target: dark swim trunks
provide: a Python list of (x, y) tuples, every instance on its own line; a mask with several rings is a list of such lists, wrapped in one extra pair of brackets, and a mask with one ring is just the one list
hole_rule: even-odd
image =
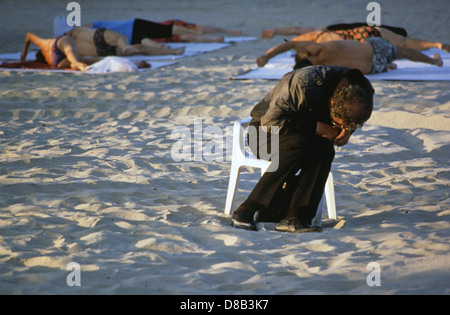
[(54, 43), (51, 50), (52, 54), (52, 65), (53, 67), (57, 67), (60, 62), (64, 59), (66, 58), (65, 54), (59, 49), (57, 45), (59, 41), (63, 36), (57, 38)]
[(141, 43), (142, 39), (147, 38), (156, 41), (166, 41), (166, 39), (170, 39), (174, 36), (172, 32), (173, 25), (169, 24), (158, 23), (146, 20), (140, 19), (135, 19), (133, 26), (133, 32), (131, 40), (131, 44), (137, 44)]
[(388, 65), (392, 62), (397, 58), (397, 48), (387, 40), (379, 37), (373, 37), (365, 40), (371, 44), (373, 50), (372, 67), (370, 74), (385, 72), (388, 70)]
[(135, 19), (133, 26), (133, 33), (131, 41), (131, 44), (136, 44), (141, 43), (142, 39), (147, 38), (159, 42), (180, 42), (180, 35), (176, 34), (173, 34), (173, 26), (175, 25), (180, 26), (191, 29), (196, 29), (196, 24), (191, 23), (180, 20), (169, 20), (159, 23), (146, 20), (139, 19)]
[(116, 46), (112, 46), (106, 43), (105, 39), (104, 38), (104, 34), (106, 30), (105, 28), (97, 28), (94, 34), (94, 42), (95, 46), (98, 56), (113, 56), (117, 55), (116, 48)]
[[(175, 25), (180, 26), (189, 29), (196, 29), (197, 25), (193, 23), (192, 23), (177, 19), (172, 19), (174, 20), (168, 20), (162, 23), (166, 25), (171, 25), (173, 29), (174, 24)], [(163, 41), (168, 42), (180, 42), (180, 35), (176, 34), (172, 35), (172, 37), (168, 38), (167, 38)]]

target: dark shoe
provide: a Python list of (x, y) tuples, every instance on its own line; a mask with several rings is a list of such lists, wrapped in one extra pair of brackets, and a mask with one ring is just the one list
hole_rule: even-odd
[(276, 230), (284, 232), (294, 232), (295, 230), (295, 222), (298, 220), (296, 219), (282, 219), (276, 226)]
[(239, 228), (253, 231), (257, 231), (257, 227), (255, 222), (252, 217), (250, 220), (249, 218), (242, 215), (242, 212), (236, 212), (238, 211), (234, 212), (231, 218), (231, 225), (237, 228)]
[(301, 223), (298, 219), (294, 218), (292, 219), (283, 219), (277, 224), (276, 229), (276, 230), (286, 232), (297, 233), (318, 232), (322, 232), (322, 228), (321, 227), (306, 225)]
[(294, 232), (295, 233), (301, 233), (316, 232), (320, 233), (322, 232), (322, 228), (317, 226), (303, 225), (299, 224), (301, 225), (296, 225)]
[(243, 202), (233, 214), (231, 220), (231, 225), (237, 228), (247, 229), (248, 230), (257, 231), (257, 228), (254, 217), (256, 212), (262, 206), (254, 201), (248, 199)]

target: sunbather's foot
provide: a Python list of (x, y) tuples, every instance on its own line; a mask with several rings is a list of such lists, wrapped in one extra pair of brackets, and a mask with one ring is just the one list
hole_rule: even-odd
[(397, 65), (394, 63), (389, 63), (388, 66), (389, 71), (390, 70), (394, 70), (397, 69)]
[(178, 49), (174, 49), (172, 50), (173, 54), (177, 55), (181, 55), (184, 54), (185, 50), (185, 47), (182, 47)]
[(443, 66), (443, 62), (440, 55), (438, 54), (434, 54), (433, 56), (434, 62), (433, 64), (438, 66), (441, 67)]
[(268, 29), (263, 31), (261, 35), (262, 38), (269, 39), (273, 38), (275, 34), (276, 30), (275, 28), (271, 29)]
[(151, 68), (151, 64), (150, 64), (147, 62), (143, 60), (141, 61), (139, 61), (135, 63), (138, 68), (140, 69)]
[(448, 44), (442, 44), (441, 48), (439, 48), (447, 52), (450, 52), (450, 45)]
[(233, 30), (229, 32), (229, 35), (234, 36), (240, 36), (242, 35), (242, 31), (240, 30)]
[(225, 39), (224, 40), (224, 36), (218, 36), (220, 37), (212, 38), (211, 41), (212, 42), (224, 43)]

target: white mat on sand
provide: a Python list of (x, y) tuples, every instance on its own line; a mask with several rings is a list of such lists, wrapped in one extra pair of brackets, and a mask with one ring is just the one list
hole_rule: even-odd
[[(4, 71), (27, 72), (40, 72), (63, 73), (72, 73), (72, 74), (76, 73), (97, 74), (105, 73), (122, 72), (120, 71), (116, 71), (94, 72), (87, 72), (75, 71), (67, 69), (37, 69), (29, 68), (31, 69), (13, 68), (0, 68), (0, 71)], [(145, 68), (135, 70), (137, 71), (146, 71), (176, 64), (176, 62), (172, 61), (153, 61), (149, 62), (151, 66), (150, 68)], [(1, 62), (0, 60), (0, 64), (1, 66)]]
[(141, 55), (135, 55), (127, 57), (128, 59), (133, 60), (144, 60), (148, 61), (161, 60), (175, 60), (187, 57), (215, 51), (225, 48), (231, 45), (230, 43), (172, 43), (168, 45), (173, 49), (177, 49), (185, 47), (184, 54), (180, 55), (157, 55), (153, 56)]
[(172, 60), (179, 59), (190, 56), (216, 51), (230, 46), (234, 43), (248, 41), (252, 41), (258, 39), (255, 37), (224, 37), (224, 43), (171, 43), (167, 45), (174, 49), (179, 49), (185, 47), (184, 54), (180, 55), (167, 55), (149, 56), (145, 56), (139, 55), (131, 56), (131, 59), (136, 59), (149, 61), (154, 60)]
[[(378, 74), (366, 75), (371, 80), (384, 80), (407, 81), (450, 81), (450, 53), (435, 48), (422, 52), (427, 55), (432, 57), (434, 53), (439, 53), (444, 63), (443, 67), (434, 66), (424, 63), (414, 62), (404, 59), (400, 59), (395, 61), (398, 67), (396, 70), (391, 70), (387, 72)], [(293, 52), (289, 52), (275, 57), (265, 66), (261, 68), (252, 68), (249, 72), (236, 76), (232, 77), (232, 79), (239, 80), (259, 79), (268, 80), (279, 80), (288, 72), (292, 71), (294, 65)]]

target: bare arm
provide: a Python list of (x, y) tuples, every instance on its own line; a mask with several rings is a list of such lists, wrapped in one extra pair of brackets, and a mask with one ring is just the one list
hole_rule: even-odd
[(270, 59), (278, 55), (291, 49), (295, 49), (298, 54), (314, 55), (314, 56), (318, 54), (320, 50), (320, 44), (308, 41), (291, 41), (284, 43), (274, 47), (267, 51), (266, 54), (257, 58), (256, 62), (259, 67), (263, 67)]
[(41, 39), (37, 36), (35, 34), (27, 32), (29, 33), (26, 34), (24, 50), (23, 51), (20, 58), (21, 62), (24, 62), (26, 59), (28, 52), (31, 41), (32, 42), (36, 45), (40, 47), (41, 43)]
[(76, 45), (74, 39), (68, 36), (66, 36), (58, 43), (63, 47), (57, 47), (61, 50), (62, 50), (70, 64), (73, 69), (77, 69), (83, 71), (87, 66), (84, 62), (80, 62), (76, 49)]
[(299, 27), (296, 26), (292, 27), (285, 27), (269, 29), (263, 31), (261, 35), (262, 39), (263, 38), (271, 39), (274, 35), (301, 35), (315, 30), (314, 28), (304, 27)]
[(269, 60), (277, 55), (287, 51), (294, 48), (293, 42), (287, 42), (282, 44), (281, 44), (272, 48), (265, 53), (265, 54), (261, 56), (256, 59), (256, 62), (259, 67), (264, 67), (262, 66), (266, 65)]

